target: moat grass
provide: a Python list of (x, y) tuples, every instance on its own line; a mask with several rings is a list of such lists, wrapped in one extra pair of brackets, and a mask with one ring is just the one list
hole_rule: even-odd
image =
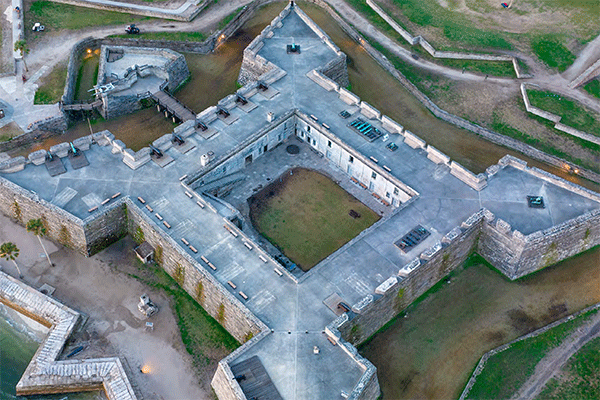
[(600, 396), (600, 338), (595, 338), (582, 347), (563, 367), (560, 375), (549, 380), (545, 387), (537, 398), (541, 400), (597, 400)]
[(509, 398), (516, 393), (534, 372), (536, 366), (549, 351), (559, 346), (565, 339), (594, 314), (598, 311), (592, 310), (553, 328), (535, 337), (520, 341), (514, 344), (508, 349), (489, 358), (482, 372), (478, 377), (467, 398), (472, 399), (494, 398), (499, 399)]
[(192, 357), (194, 366), (200, 368), (207, 366), (214, 358), (215, 351), (227, 354), (239, 347), (240, 343), (232, 336), (211, 316), (161, 268), (156, 265), (142, 264), (139, 260), (135, 260), (137, 267), (137, 273), (127, 273), (127, 275), (151, 287), (162, 290), (171, 300), (182, 339), (187, 351)]
[[(490, 350), (559, 319), (600, 301), (598, 265), (600, 246), (517, 281), (511, 281), (477, 255), (471, 257), (448, 277), (444, 278), (361, 346), (360, 353), (376, 365), (384, 399), (417, 398), (458, 398), (481, 356)], [(483, 398), (499, 398), (490, 395)]]
[[(304, 169), (296, 168), (277, 179), (275, 183), (268, 186), (249, 200), (251, 220), (257, 230), (303, 270), (308, 270), (349, 241), (380, 218), (377, 214), (347, 192), (329, 178), (317, 172)], [(361, 216), (355, 219), (349, 215), (350, 209), (355, 211)]]
[(527, 91), (529, 99), (532, 105), (560, 116), (562, 116), (561, 123), (594, 135), (600, 136), (600, 115), (599, 115), (583, 106), (579, 103), (573, 100), (568, 99), (552, 92), (529, 89)]
[(93, 98), (93, 93), (90, 91), (97, 82), (99, 67), (99, 50), (85, 55), (82, 61), (78, 74), (75, 87), (75, 94), (74, 99), (77, 101), (86, 101)]
[(67, 60), (61, 62), (54, 67), (50, 73), (40, 79), (38, 88), (35, 93), (34, 104), (54, 104), (60, 100), (64, 92), (65, 83), (67, 72)]

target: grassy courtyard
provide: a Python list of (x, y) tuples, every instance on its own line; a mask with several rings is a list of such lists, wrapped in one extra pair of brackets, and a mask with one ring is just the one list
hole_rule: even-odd
[[(335, 251), (380, 218), (377, 214), (348, 193), (326, 176), (311, 170), (295, 169), (284, 175), (273, 184), (267, 187), (250, 199), (250, 215), (253, 223), (257, 230), (301, 268), (306, 271)], [(361, 216), (355, 219), (349, 215), (350, 209), (355, 211)]]

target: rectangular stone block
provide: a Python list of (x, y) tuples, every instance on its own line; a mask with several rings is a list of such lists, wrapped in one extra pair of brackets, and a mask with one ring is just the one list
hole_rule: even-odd
[(55, 155), (61, 158), (67, 157), (70, 149), (70, 144), (66, 142), (65, 142), (50, 147), (49, 151), (54, 155)]
[(349, 105), (355, 105), (360, 103), (360, 98), (356, 95), (344, 88), (340, 87), (339, 92), (339, 98), (344, 102)]
[(446, 155), (432, 146), (431, 145), (427, 145), (427, 150), (428, 154), (427, 158), (431, 160), (437, 164), (442, 164), (449, 165), (451, 160), (450, 161), (450, 157)]
[(77, 149), (85, 151), (89, 150), (90, 146), (92, 142), (92, 138), (89, 134), (88, 136), (84, 136), (73, 140), (73, 144)]
[(404, 136), (405, 137), (404, 142), (409, 146), (415, 149), (419, 148), (423, 148), (423, 150), (426, 146), (426, 142), (421, 139), (409, 131), (405, 131)]
[(368, 118), (375, 118), (377, 119), (381, 117), (381, 114), (379, 110), (378, 110), (374, 107), (364, 101), (363, 100), (360, 104), (360, 112)]
[(395, 121), (389, 117), (385, 115), (384, 114), (381, 118), (382, 125), (384, 129), (388, 130), (391, 133), (395, 133), (402, 134), (404, 131), (404, 127), (399, 124)]
[(31, 162), (35, 165), (40, 165), (44, 163), (46, 159), (47, 151), (42, 149), (31, 153), (28, 156), (28, 160)]

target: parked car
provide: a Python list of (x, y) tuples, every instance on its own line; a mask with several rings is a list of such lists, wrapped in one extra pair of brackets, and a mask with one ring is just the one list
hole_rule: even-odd
[(140, 33), (140, 29), (134, 24), (130, 24), (130, 25), (126, 27), (125, 31), (129, 34), (138, 34)]

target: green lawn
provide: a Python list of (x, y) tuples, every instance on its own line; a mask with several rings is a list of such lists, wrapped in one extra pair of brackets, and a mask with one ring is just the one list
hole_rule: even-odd
[(542, 400), (596, 400), (600, 398), (600, 337), (592, 340), (582, 347), (567, 363), (562, 369), (562, 374), (558, 377), (552, 378), (536, 399)]
[(600, 98), (600, 79), (595, 79), (583, 85), (584, 90), (585, 90), (592, 95), (598, 98)]
[(24, 31), (31, 35), (40, 35), (40, 33), (35, 33), (31, 32), (31, 27), (35, 21), (45, 25), (47, 31), (66, 29), (83, 29), (95, 26), (118, 25), (123, 23), (123, 30), (126, 25), (133, 22), (152, 19), (150, 17), (146, 17), (122, 13), (101, 10), (56, 3), (44, 0), (37, 0), (32, 2), (29, 8), (25, 13), (25, 26), (30, 28)]
[(577, 102), (560, 96), (560, 95), (547, 91), (531, 90), (527, 90), (531, 104), (542, 109), (558, 115), (562, 117), (561, 123), (594, 135), (600, 136), (600, 115), (586, 108)]
[[(287, 173), (282, 176), (283, 184), (279, 182), (269, 186), (253, 197), (250, 202), (251, 218), (257, 230), (301, 268), (306, 271), (381, 218), (377, 214), (348, 193), (329, 178), (314, 171), (303, 169), (294, 169), (292, 174)], [(350, 210), (354, 210), (360, 214), (360, 218), (352, 218), (349, 214)]]
[(559, 72), (564, 72), (576, 59), (575, 55), (563, 45), (564, 40), (561, 40), (554, 35), (535, 36), (531, 41), (531, 47), (534, 54), (545, 64), (549, 67), (558, 69)]
[(489, 358), (482, 372), (477, 378), (476, 382), (469, 393), (468, 399), (507, 399), (519, 389), (533, 373), (537, 364), (550, 350), (556, 347), (570, 334), (597, 310), (594, 310), (547, 331), (535, 337), (515, 343), (508, 349)]
[(49, 74), (40, 79), (40, 85), (35, 94), (34, 104), (53, 104), (59, 101), (63, 95), (67, 71), (67, 66), (66, 61), (57, 64)]

